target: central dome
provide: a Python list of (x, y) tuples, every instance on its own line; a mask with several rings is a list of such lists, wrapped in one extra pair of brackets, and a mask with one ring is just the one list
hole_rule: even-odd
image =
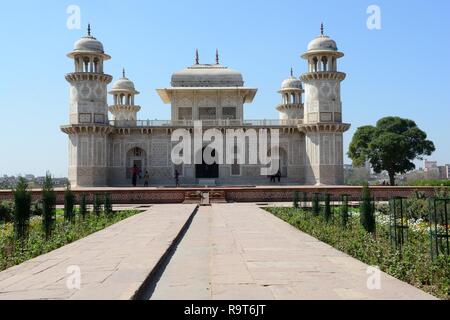
[(241, 73), (218, 64), (214, 65), (208, 64), (195, 64), (195, 65), (174, 73), (171, 82), (172, 87), (242, 87), (244, 84), (243, 78)]

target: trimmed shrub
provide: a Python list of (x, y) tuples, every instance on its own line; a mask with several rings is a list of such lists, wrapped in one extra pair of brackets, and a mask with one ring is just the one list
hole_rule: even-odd
[(26, 181), (23, 177), (20, 177), (17, 184), (15, 189), (13, 189), (14, 201), (14, 230), (15, 238), (21, 240), (27, 237), (28, 233), (31, 207), (32, 197), (31, 193), (28, 189), (28, 185)]
[(86, 218), (87, 211), (87, 207), (86, 194), (82, 194), (80, 195), (79, 204), (79, 212), (83, 220)]
[(325, 196), (324, 203), (325, 201), (324, 210), (324, 218), (326, 222), (329, 222), (331, 218), (331, 211), (330, 198), (331, 198), (330, 194), (326, 193)]
[(409, 196), (406, 201), (406, 206), (409, 217), (415, 219), (415, 220), (420, 219), (424, 219), (428, 220), (429, 210), (428, 205), (428, 201), (423, 193), (418, 192), (416, 191)]
[(111, 195), (109, 193), (105, 193), (104, 196), (104, 210), (105, 214), (109, 216), (110, 215), (113, 213), (111, 198)]
[(361, 224), (368, 233), (375, 233), (376, 224), (375, 223), (375, 216), (374, 207), (369, 188), (367, 183), (363, 187), (361, 202), (360, 207), (360, 220)]
[(47, 239), (50, 237), (55, 223), (56, 217), (56, 194), (53, 188), (53, 182), (50, 173), (47, 173), (43, 183), (42, 194), (42, 207), (43, 211), (42, 220), (43, 229), (45, 233)]
[(303, 207), (307, 207), (308, 203), (308, 196), (307, 192), (304, 192), (303, 195)]
[(14, 206), (13, 202), (9, 201), (4, 201), (0, 202), (0, 222), (12, 222), (14, 218)]
[(102, 205), (100, 196), (98, 194), (94, 194), (93, 199), (93, 211), (96, 215), (100, 215), (101, 211), (101, 209)]
[(73, 221), (74, 215), (75, 196), (71, 189), (70, 183), (66, 183), (66, 188), (64, 194), (64, 217), (65, 221), (69, 221), (67, 222)]
[(37, 200), (32, 203), (31, 211), (31, 215), (34, 216), (42, 216), (43, 214), (43, 205), (42, 200)]
[(293, 200), (293, 207), (297, 209), (299, 208), (299, 191), (294, 191)]
[(342, 197), (341, 212), (341, 223), (342, 227), (346, 228), (348, 226), (349, 216), (349, 209), (348, 202), (349, 198), (347, 195), (343, 195)]
[(314, 215), (319, 215), (320, 213), (320, 202), (319, 195), (318, 193), (314, 193), (314, 195), (312, 199), (312, 211)]

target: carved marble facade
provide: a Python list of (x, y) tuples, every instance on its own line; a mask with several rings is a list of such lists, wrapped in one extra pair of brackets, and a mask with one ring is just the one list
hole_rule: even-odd
[[(291, 77), (283, 81), (280, 91), (281, 103), (276, 107), (280, 115), (279, 120), (267, 120), (253, 121), (244, 119), (244, 105), (252, 102), (258, 89), (244, 86), (242, 74), (220, 64), (218, 54), (215, 64), (200, 64), (197, 57), (195, 64), (172, 75), (171, 87), (156, 89), (163, 102), (171, 106), (171, 121), (140, 121), (137, 115), (141, 107), (135, 104), (135, 96), (139, 94), (134, 85), (125, 75), (114, 83), (109, 93), (112, 97), (112, 104), (108, 106), (107, 87), (113, 77), (103, 73), (103, 62), (111, 58), (103, 51), (103, 45), (89, 34), (76, 42), (74, 50), (67, 55), (75, 61), (75, 72), (65, 75), (70, 85), (69, 124), (60, 128), (69, 136), (69, 179), (74, 187), (131, 185), (131, 168), (136, 164), (141, 170), (142, 177), (147, 171), (152, 185), (173, 185), (175, 169), (179, 172), (182, 185), (193, 185), (204, 183), (199, 174), (199, 166), (187, 164), (176, 165), (171, 162), (171, 152), (175, 143), (170, 141), (174, 129), (185, 128), (192, 131), (193, 121), (202, 120), (206, 129), (214, 127), (223, 132), (228, 128), (245, 130), (250, 128), (276, 130), (280, 131), (280, 171), (284, 183), (313, 185), (320, 184), (334, 185), (343, 183), (343, 134), (350, 126), (342, 122), (342, 107), (339, 83), (345, 79), (345, 74), (337, 71), (337, 60), (344, 55), (338, 51), (334, 41), (322, 34), (310, 43), (307, 51), (302, 57), (308, 61), (308, 72), (297, 78), (291, 73)], [(261, 164), (238, 164), (236, 159), (235, 164), (220, 164), (210, 180), (219, 185), (253, 185), (269, 184), (269, 178), (260, 175)]]

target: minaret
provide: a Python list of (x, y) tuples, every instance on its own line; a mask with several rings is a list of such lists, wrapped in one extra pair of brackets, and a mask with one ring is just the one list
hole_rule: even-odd
[(293, 70), (291, 67), (290, 77), (282, 82), (281, 88), (279, 92), (282, 98), (282, 102), (276, 107), (279, 112), (279, 116), (280, 120), (292, 120), (296, 119), (298, 120), (303, 118), (303, 110), (302, 95), (304, 91), (302, 85), (301, 81), (293, 75)]
[(131, 126), (135, 126), (137, 118), (137, 112), (142, 108), (134, 103), (135, 95), (138, 95), (139, 93), (135, 88), (134, 83), (126, 77), (124, 69), (122, 78), (115, 82), (112, 89), (109, 93), (113, 96), (113, 105), (109, 106), (109, 111), (113, 114), (114, 125)]
[(70, 73), (65, 76), (70, 85), (69, 125), (60, 129), (69, 135), (69, 180), (73, 186), (105, 186), (107, 182), (107, 174), (108, 134), (111, 130), (108, 119), (107, 86), (113, 79), (110, 75), (104, 74), (103, 69), (104, 61), (109, 60), (110, 56), (105, 54), (102, 43), (91, 35), (91, 29), (89, 24), (87, 34), (75, 43), (74, 50), (66, 56), (74, 60), (74, 72)]
[(346, 74), (338, 71), (337, 61), (345, 55), (339, 52), (335, 41), (324, 34), (323, 23), (321, 29), (321, 34), (309, 43), (307, 52), (303, 54), (302, 58), (308, 61), (308, 72), (302, 75), (301, 79), (304, 84), (305, 91), (304, 114), (304, 124), (299, 127), (305, 133), (306, 155), (310, 170), (306, 170), (305, 175), (306, 184), (317, 184), (336, 185), (343, 184), (343, 133), (349, 129), (350, 125), (342, 123), (342, 107), (340, 91), (340, 83), (345, 79)]

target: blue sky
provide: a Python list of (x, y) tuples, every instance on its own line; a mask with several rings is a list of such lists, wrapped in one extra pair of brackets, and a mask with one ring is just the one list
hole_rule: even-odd
[[(136, 1), (55, 1), (3, 1), (0, 13), (1, 64), (0, 89), (0, 175), (26, 173), (42, 175), (49, 169), (55, 176), (65, 176), (67, 172), (67, 137), (59, 130), (59, 126), (68, 122), (68, 87), (63, 74), (73, 71), (73, 62), (64, 55), (71, 50), (74, 42), (86, 33), (85, 26), (91, 21), (94, 36), (103, 42), (106, 52), (113, 57), (105, 65), (105, 71), (117, 78), (121, 75), (122, 66), (126, 68), (128, 77), (133, 80), (141, 93), (136, 102), (142, 106), (139, 119), (169, 119), (171, 106), (161, 103), (155, 88), (169, 86), (171, 73), (194, 63), (195, 48), (199, 49), (201, 63), (214, 63), (215, 49), (220, 48), (221, 63), (242, 72), (246, 85), (260, 89), (254, 103), (246, 106), (245, 115), (247, 119), (274, 119), (278, 117), (275, 107), (281, 99), (277, 93), (282, 80), (288, 77), (291, 66), (297, 76), (306, 71), (306, 63), (300, 57), (310, 40), (319, 34), (320, 22), (325, 22), (325, 33), (337, 41), (339, 49), (346, 53), (338, 68), (348, 75), (342, 86), (343, 115), (345, 122), (352, 123), (352, 129), (345, 135), (346, 149), (356, 128), (362, 125), (373, 124), (381, 117), (391, 115), (406, 117), (415, 120), (434, 142), (438, 150), (429, 158), (444, 163), (450, 163), (450, 86), (449, 1), (364, 0), (342, 1), (329, 0), (315, 1), (284, 0), (278, 1)], [(69, 15), (66, 12), (68, 5), (78, 5), (81, 10), (82, 30), (70, 30), (65, 26)], [(381, 30), (369, 30), (366, 26), (368, 5), (377, 4), (381, 9)]]

